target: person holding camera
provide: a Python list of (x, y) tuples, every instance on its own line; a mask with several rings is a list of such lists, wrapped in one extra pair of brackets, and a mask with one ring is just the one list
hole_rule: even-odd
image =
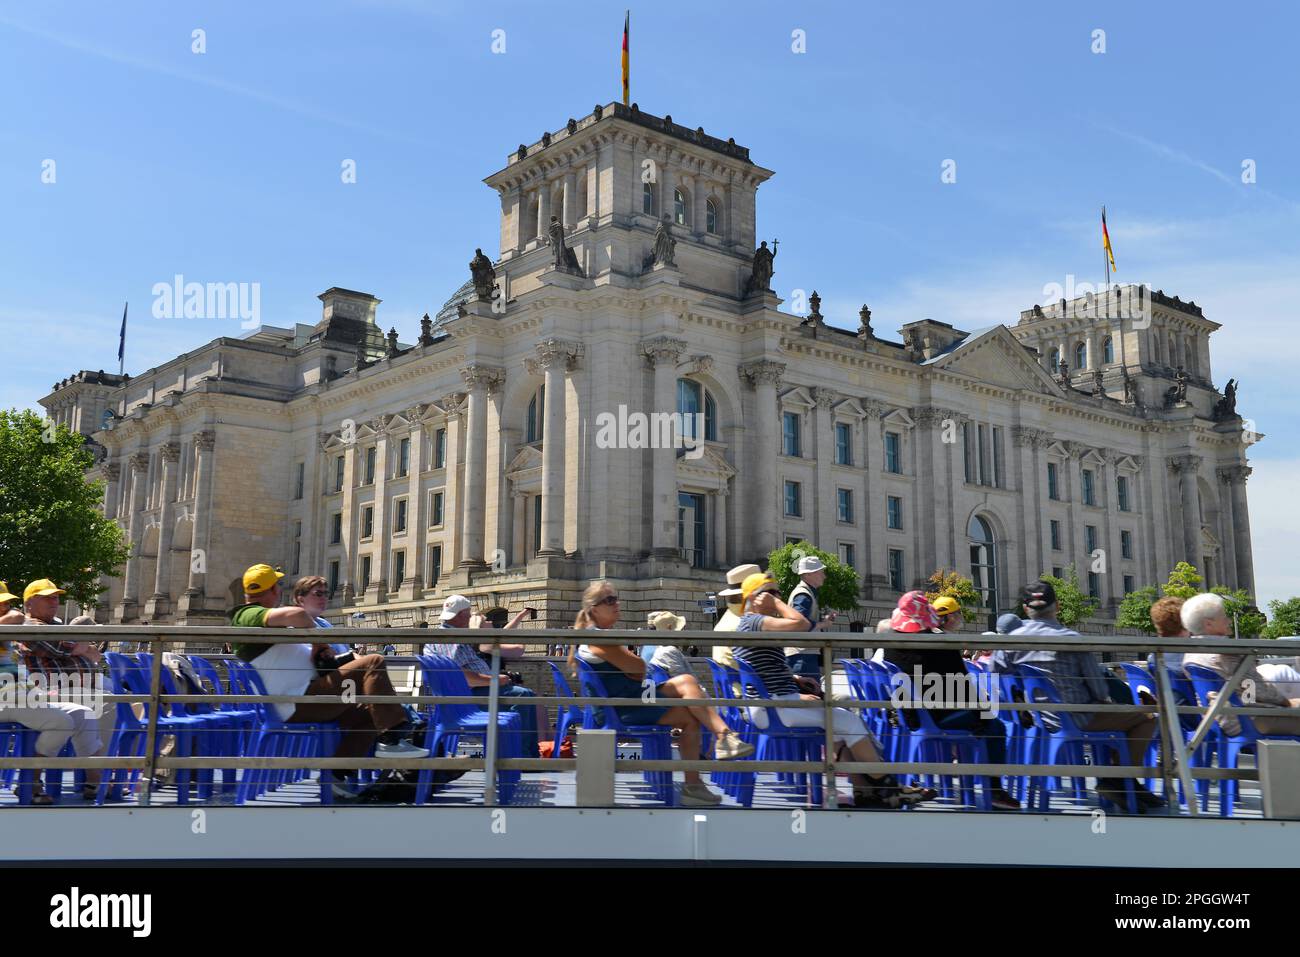
[[(271, 644), (250, 640), (231, 643), (233, 655), (255, 667), (269, 695), (340, 695), (349, 688), (357, 695), (396, 696), (381, 655), (337, 656), (328, 643)], [(411, 726), (404, 708), (396, 700), (392, 703), (364, 704), (338, 702), (273, 704), (278, 714), (287, 723), (339, 722), (340, 743), (333, 757), (350, 758), (367, 756), (373, 744), (376, 757), (413, 758), (427, 757), (430, 752), (409, 742)], [(249, 567), (242, 578), (246, 603), (230, 611), (231, 626), (263, 628), (317, 628), (315, 616), (305, 605), (280, 606), (282, 573), (262, 563)], [(333, 796), (345, 800), (359, 796), (346, 770), (333, 770)]]
[[(450, 658), (463, 672), (472, 694), (487, 697), (492, 683), (490, 660), (491, 644), (474, 645), (465, 643), (432, 642), (424, 646), (424, 653)], [(521, 716), (522, 756), (526, 758), (538, 758), (539, 727), (547, 723), (545, 718), (539, 719), (540, 708), (524, 699), (536, 698), (536, 693), (522, 684), (521, 675), (505, 673), (499, 675), (499, 692), (500, 697), (520, 700), (502, 704)], [(466, 596), (453, 594), (444, 600), (439, 629), (470, 628), (472, 604)], [(501, 645), (503, 657), (521, 657), (525, 648), (523, 644)], [(525, 607), (505, 627), (513, 630), (526, 616), (535, 617), (535, 610)], [(487, 651), (489, 660), (484, 660), (481, 651)]]

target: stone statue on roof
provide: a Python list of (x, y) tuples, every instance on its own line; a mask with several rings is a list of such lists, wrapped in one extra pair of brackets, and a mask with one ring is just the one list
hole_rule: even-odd
[(491, 300), (494, 296), (496, 275), (490, 259), (483, 254), (481, 248), (476, 248), (476, 254), (469, 264), (472, 280), (477, 298), (486, 301)]
[(656, 228), (654, 237), (653, 254), (653, 264), (675, 267), (675, 262), (674, 258), (676, 241), (672, 235), (670, 218), (666, 215)]

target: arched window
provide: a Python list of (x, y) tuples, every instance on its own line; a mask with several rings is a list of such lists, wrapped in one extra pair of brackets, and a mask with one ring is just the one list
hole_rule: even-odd
[(1114, 362), (1114, 350), (1113, 339), (1108, 336), (1103, 340), (1102, 349), (1102, 360), (1103, 364), (1110, 364)]
[(1087, 368), (1087, 348), (1086, 343), (1081, 342), (1076, 345), (1074, 352), (1074, 370), (1079, 371)]
[(699, 383), (688, 379), (682, 378), (678, 380), (677, 411), (680, 417), (680, 430), (683, 437), (694, 438), (697, 434), (697, 425), (701, 414), (703, 415), (704, 437), (705, 441), (717, 441), (716, 403), (712, 395)]
[(544, 437), (544, 410), (545, 406), (544, 387), (542, 385), (533, 396), (528, 405), (526, 419), (526, 443), (541, 442)]
[(674, 205), (673, 212), (674, 222), (680, 225), (686, 225), (687, 221), (686, 214), (687, 202), (682, 189), (674, 188)]
[(718, 234), (718, 208), (715, 200), (709, 199), (706, 204), (706, 232), (714, 235)]
[(1059, 371), (1061, 356), (1059, 348), (1052, 348), (1049, 355), (1049, 370), (1053, 375)]
[(976, 514), (971, 520), (968, 529), (971, 579), (976, 589), (980, 592), (982, 604), (991, 610), (997, 612), (998, 608), (996, 553), (996, 544), (991, 524), (984, 518)]
[(652, 183), (643, 183), (643, 214), (654, 216), (654, 188)]

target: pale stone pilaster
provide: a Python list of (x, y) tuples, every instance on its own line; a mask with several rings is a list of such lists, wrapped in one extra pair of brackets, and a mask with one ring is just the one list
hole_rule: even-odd
[(782, 490), (779, 486), (777, 391), (787, 364), (766, 359), (761, 359), (739, 366), (740, 377), (755, 390), (755, 414), (751, 433), (754, 449), (752, 460), (755, 464), (754, 474), (748, 480), (749, 487), (754, 490), (753, 506), (749, 506), (752, 522), (745, 522), (749, 528), (746, 552), (753, 556), (763, 556), (780, 544), (777, 538), (778, 517), (781, 509)]
[[(670, 444), (665, 447), (662, 441), (653, 441), (654, 448), (650, 449), (652, 494), (651, 525), (651, 554), (660, 557), (676, 556), (677, 509), (676, 449)], [(640, 343), (640, 351), (653, 373), (651, 423), (659, 421), (659, 415), (676, 413), (677, 362), (688, 346), (684, 340), (661, 336)]]
[[(812, 391), (815, 407), (813, 411), (816, 501), (814, 533), (818, 547), (828, 551), (837, 551), (835, 544), (838, 534), (837, 497), (836, 484), (833, 472), (834, 452), (830, 409), (840, 396), (826, 388), (814, 387)], [(855, 502), (854, 507), (860, 511), (865, 503)]]
[(488, 401), (489, 392), (495, 392), (504, 380), (504, 371), (499, 368), (480, 364), (471, 364), (462, 370), (462, 377), (467, 387), (465, 495), (462, 529), (463, 552), (458, 566), (480, 568), (486, 564), (484, 558), (487, 478), (486, 474)]
[(160, 448), (162, 467), (162, 489), (159, 516), (160, 527), (152, 598), (155, 602), (167, 600), (171, 594), (170, 572), (172, 548), (175, 522), (174, 501), (176, 497), (177, 476), (180, 453), (179, 443), (169, 441)]
[(128, 518), (128, 536), (131, 552), (126, 564), (123, 582), (123, 603), (134, 603), (138, 600), (140, 585), (140, 554), (145, 524), (143, 515), (149, 460), (149, 455), (145, 452), (137, 452), (132, 454), (129, 460), (131, 475), (131, 488), (130, 511)]
[(189, 598), (201, 601), (205, 594), (206, 568), (211, 556), (207, 555), (212, 504), (213, 468), (213, 453), (216, 435), (214, 431), (206, 430), (197, 433), (194, 437), (195, 461), (195, 480), (194, 517), (187, 594)]

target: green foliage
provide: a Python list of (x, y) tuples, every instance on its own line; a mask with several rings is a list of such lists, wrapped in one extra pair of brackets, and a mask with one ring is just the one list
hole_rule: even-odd
[(933, 589), (926, 591), (926, 596), (931, 602), (942, 596), (950, 596), (958, 601), (963, 617), (969, 621), (976, 615), (983, 604), (982, 595), (975, 587), (971, 579), (962, 576), (954, 570), (950, 572), (940, 568), (927, 579)]
[(1155, 628), (1150, 616), (1150, 610), (1155, 601), (1160, 597), (1159, 589), (1152, 584), (1138, 589), (1126, 595), (1121, 602), (1117, 617), (1117, 626), (1139, 630), (1146, 634), (1155, 635)]
[(838, 557), (816, 548), (806, 541), (789, 543), (771, 552), (768, 557), (768, 570), (777, 582), (783, 596), (787, 596), (799, 582), (799, 577), (793, 570), (799, 558), (809, 555), (816, 555), (826, 567), (826, 580), (818, 591), (818, 604), (823, 608), (848, 611), (856, 608), (860, 589), (858, 575), (853, 568), (840, 562)]
[(1269, 602), (1269, 609), (1270, 619), (1261, 634), (1262, 637), (1271, 638), (1300, 635), (1300, 597), (1293, 597), (1285, 601), (1273, 600)]
[(52, 425), (29, 410), (0, 411), (0, 575), (18, 594), (27, 582), (48, 577), (67, 590), (67, 597), (83, 605), (93, 604), (100, 589), (97, 581), (100, 575), (115, 575), (129, 553), (118, 525), (102, 515), (103, 482), (87, 482), (85, 472), (94, 462), (82, 436)]
[[(1243, 589), (1231, 590), (1221, 585), (1209, 588), (1210, 593), (1219, 595), (1224, 599), (1226, 611), (1230, 621), (1235, 618), (1238, 635), (1243, 638), (1260, 638), (1266, 620), (1256, 607), (1253, 596)], [(1171, 573), (1168, 581), (1162, 588), (1163, 594), (1168, 597), (1189, 598), (1204, 591), (1203, 578), (1195, 567), (1185, 562), (1178, 562)]]
[(1096, 611), (1100, 603), (1097, 599), (1092, 598), (1080, 587), (1075, 566), (1072, 564), (1065, 569), (1061, 577), (1043, 575), (1041, 580), (1052, 585), (1057, 595), (1058, 607), (1058, 619), (1062, 625), (1073, 627), (1089, 617)]

